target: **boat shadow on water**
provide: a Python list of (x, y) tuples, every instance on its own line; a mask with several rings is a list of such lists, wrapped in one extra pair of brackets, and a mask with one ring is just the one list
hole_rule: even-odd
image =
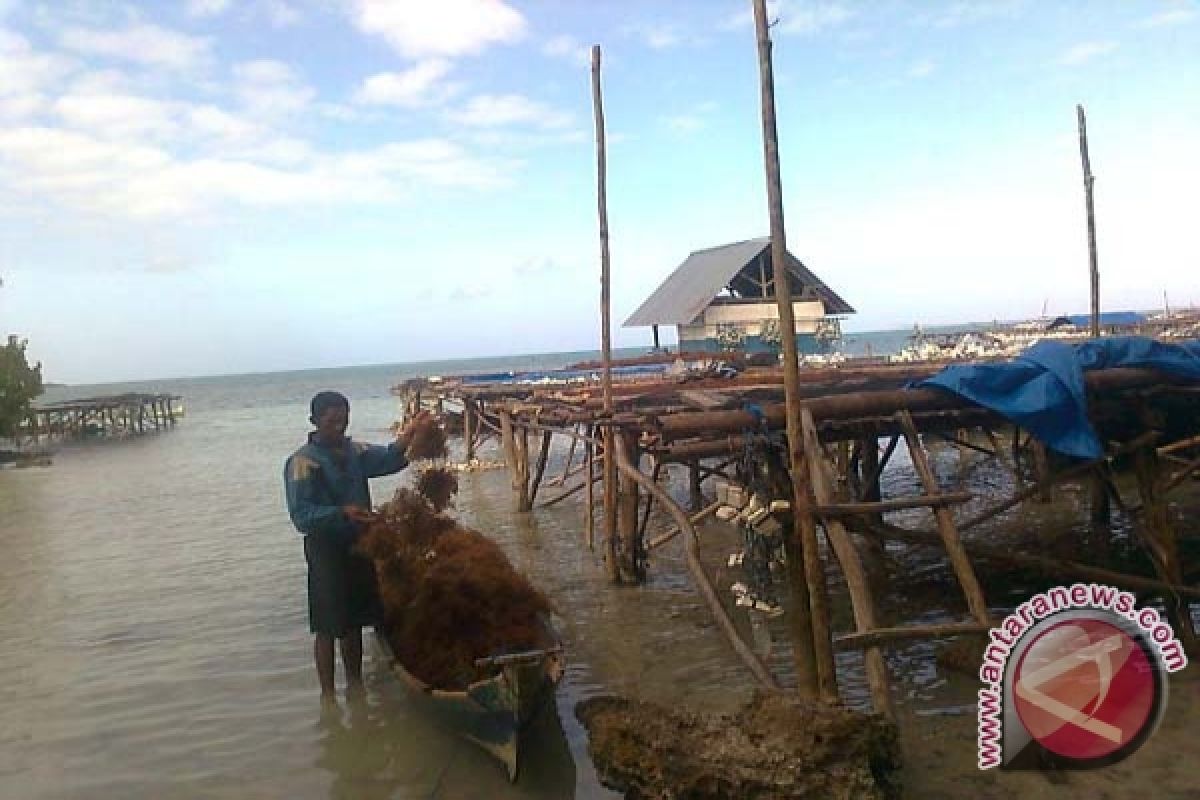
[(516, 782), (511, 784), (503, 766), (485, 751), (457, 734), (452, 728), (397, 687), (387, 685), (387, 676), (381, 676), (378, 686), (372, 679), (369, 699), (346, 701), (344, 708), (323, 712), (317, 724), (318, 752), (316, 766), (332, 773), (329, 798), (461, 798), (465, 797), (512, 798), (572, 798), (576, 796), (576, 767), (555, 701), (544, 704), (522, 733), (521, 771)]

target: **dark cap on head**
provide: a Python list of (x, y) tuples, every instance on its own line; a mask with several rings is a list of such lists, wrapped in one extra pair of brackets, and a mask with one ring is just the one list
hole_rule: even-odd
[(340, 393), (335, 391), (322, 391), (314, 395), (310, 403), (310, 413), (313, 420), (318, 420), (323, 415), (325, 411), (331, 408), (344, 408), (349, 410), (349, 403), (346, 397)]

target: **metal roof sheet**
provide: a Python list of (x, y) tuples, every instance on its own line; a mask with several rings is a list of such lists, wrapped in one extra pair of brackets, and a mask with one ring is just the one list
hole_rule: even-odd
[[(685, 325), (692, 322), (736, 275), (770, 246), (769, 236), (692, 252), (624, 323), (623, 328), (656, 325)], [(826, 313), (835, 314), (854, 313), (854, 309), (829, 288), (797, 259), (788, 252), (788, 264), (794, 295), (799, 287), (809, 287), (825, 302)]]

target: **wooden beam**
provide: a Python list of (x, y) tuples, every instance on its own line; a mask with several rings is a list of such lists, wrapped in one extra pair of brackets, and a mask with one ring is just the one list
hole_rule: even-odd
[(835, 502), (816, 506), (813, 511), (821, 517), (836, 517), (883, 513), (897, 510), (928, 507), (932, 508), (969, 502), (975, 496), (970, 492), (949, 492), (944, 493), (905, 498), (899, 498), (877, 501), (849, 502)]
[[(591, 68), (597, 163), (597, 196), (601, 265), (601, 331), (603, 411), (611, 418), (613, 410), (610, 305), (610, 264), (608, 220), (606, 196), (606, 145), (601, 76), (601, 47), (594, 44), (591, 53)], [(616, 558), (617, 514), (617, 488), (614, 433), (610, 425), (604, 428), (603, 492), (604, 496), (604, 528), (606, 539), (606, 561), (609, 577), (614, 582), (619, 582), (620, 575)]]
[(1079, 141), (1083, 172), (1089, 256), (1090, 294), (1090, 333), (1092, 337), (1099, 337), (1099, 278), (1093, 193), (1094, 179), (1091, 170), (1087, 136), (1085, 111), (1082, 105), (1077, 105), (1077, 116), (1079, 135)]
[[(836, 676), (829, 639), (828, 599), (815, 529), (809, 509), (807, 466), (802, 441), (800, 418), (798, 359), (795, 338), (795, 325), (786, 260), (786, 237), (782, 196), (773, 76), (772, 51), (765, 0), (753, 0), (760, 78), (763, 140), (770, 236), (771, 262), (775, 281), (784, 366), (785, 407), (792, 481), (794, 518), (799, 521), (786, 538), (793, 542), (786, 554), (792, 597), (792, 611), (788, 617), (793, 636), (794, 657), (799, 693), (807, 697), (837, 698)], [(755, 418), (746, 428), (754, 429), (760, 426)]]
[[(942, 506), (933, 508), (939, 534), (966, 599), (971, 614), (982, 624), (988, 624), (990, 617), (980, 584), (961, 541), (950, 511)], [(922, 481), (927, 495), (937, 495), (940, 491), (911, 416), (907, 411), (900, 411), (897, 417), (904, 430), (911, 460)]]
[[(824, 524), (827, 539), (840, 564), (852, 602), (854, 620), (859, 633), (867, 633), (877, 628), (876, 609), (867, 574), (859, 554), (846, 528), (839, 519), (825, 519)], [(829, 470), (828, 462), (822, 459), (814, 422), (809, 412), (803, 411), (801, 423), (806, 455), (809, 461), (809, 474), (813, 493), (818, 506), (828, 506), (834, 503), (834, 479)], [(866, 647), (865, 659), (867, 678), (875, 710), (890, 719), (896, 718), (890, 694), (888, 671), (880, 650), (873, 644)], [(827, 644), (832, 651), (832, 638)]]

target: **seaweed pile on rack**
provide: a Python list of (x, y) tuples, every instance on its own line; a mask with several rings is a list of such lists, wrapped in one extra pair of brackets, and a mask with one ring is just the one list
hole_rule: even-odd
[(513, 567), (500, 547), (481, 533), (467, 528), (443, 512), (457, 489), (457, 476), (443, 467), (429, 467), (418, 476), (415, 489), (400, 488), (357, 542), (357, 548), (375, 561), (384, 613), (384, 633), (397, 658), (409, 672), (433, 688), (462, 689), (494, 672), (474, 666), (477, 658), (544, 647), (542, 617), (550, 611), (549, 601)]

